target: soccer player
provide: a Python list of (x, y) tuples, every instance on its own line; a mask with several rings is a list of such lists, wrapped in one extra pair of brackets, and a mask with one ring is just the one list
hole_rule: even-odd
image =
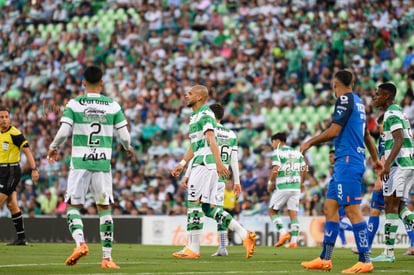
[[(272, 194), (269, 204), (269, 215), (273, 224), (275, 224), (277, 230), (281, 236), (275, 246), (280, 247), (290, 240), (290, 243), (285, 246), (288, 248), (296, 248), (299, 231), (299, 224), (297, 214), (299, 210), (300, 195), (304, 190), (304, 182), (306, 175), (306, 164), (303, 156), (299, 150), (295, 150), (286, 144), (287, 135), (283, 132), (275, 133), (271, 138), (272, 146), (274, 150), (272, 156), (272, 169), (270, 174), (267, 188), (268, 192)], [(283, 206), (287, 206), (292, 228), (290, 234), (283, 225), (282, 216), (279, 211)]]
[(339, 230), (339, 216), (338, 212), (339, 206), (344, 206), (346, 214), (352, 225), (355, 239), (359, 253), (358, 263), (347, 269), (341, 271), (346, 274), (373, 272), (373, 266), (370, 260), (367, 239), (367, 225), (361, 212), (360, 205), (362, 199), (361, 192), (361, 183), (363, 174), (365, 170), (365, 143), (372, 158), (374, 167), (378, 171), (383, 167), (378, 157), (375, 145), (366, 126), (366, 118), (365, 107), (358, 95), (352, 92), (354, 81), (352, 73), (347, 70), (340, 70), (335, 73), (332, 82), (332, 86), (337, 98), (331, 125), (319, 135), (312, 138), (301, 145), (300, 149), (302, 153), (306, 152), (310, 147), (333, 139), (335, 148), (335, 160), (333, 178), (328, 188), (324, 209), (326, 220), (324, 234), (323, 249), (319, 257), (311, 261), (300, 263), (305, 269), (332, 270), (332, 255)]
[(99, 216), (99, 226), (103, 255), (101, 267), (105, 269), (116, 269), (120, 268), (113, 260), (111, 256), (113, 241), (114, 226), (110, 206), (114, 202), (112, 184), (111, 166), (110, 162), (112, 153), (113, 139), (113, 131), (117, 130), (122, 145), (129, 155), (133, 154), (130, 135), (127, 129), (127, 122), (120, 106), (116, 101), (101, 94), (103, 84), (101, 68), (94, 66), (90, 66), (85, 70), (83, 84), (86, 88), (85, 94), (70, 100), (64, 110), (61, 120), (61, 125), (54, 139), (50, 145), (47, 155), (49, 163), (53, 164), (58, 156), (58, 147), (63, 144), (68, 136), (72, 133), (72, 151), (68, 183), (65, 200), (68, 204), (67, 213), (67, 220), (69, 229), (76, 244), (73, 254), (67, 258), (66, 265), (71, 266), (77, 264), (78, 260), (90, 252), (85, 241), (80, 210), (85, 202), (86, 195), (89, 189), (95, 200)]
[[(372, 244), (377, 231), (379, 226), (379, 217), (381, 213), (384, 209), (384, 204), (383, 185), (380, 177), (378, 177), (375, 183), (374, 188), (372, 195), (371, 201), (370, 216), (368, 220), (368, 242), (369, 248), (371, 251)], [(379, 130), (380, 136), (378, 144), (378, 156), (384, 164), (384, 152), (385, 150), (383, 130), (383, 122), (384, 116), (382, 113), (377, 119), (377, 123)], [(412, 230), (405, 224), (408, 235), (410, 239), (411, 245), (412, 247), (414, 243), (414, 231)], [(410, 247), (404, 255), (412, 255)], [(354, 254), (356, 249), (353, 249)]]
[(187, 230), (188, 236), (187, 245), (180, 251), (173, 253), (173, 256), (179, 258), (200, 258), (200, 238), (203, 227), (203, 215), (212, 218), (222, 225), (223, 230), (229, 229), (235, 231), (242, 237), (246, 252), (246, 258), (250, 258), (253, 254), (255, 249), (256, 235), (254, 232), (248, 232), (228, 213), (221, 208), (216, 206), (216, 200), (218, 177), (228, 178), (230, 172), (223, 163), (221, 158), (220, 149), (217, 143), (216, 138), (217, 125), (215, 115), (206, 104), (208, 97), (208, 91), (206, 87), (201, 85), (195, 85), (189, 89), (186, 95), (187, 106), (192, 108), (193, 112), (190, 119), (189, 134), (191, 145), (188, 150), (183, 159), (171, 172), (173, 176), (178, 177), (187, 163), (191, 160), (191, 170), (188, 178), (188, 182), (184, 183), (188, 190)]
[(0, 142), (2, 145), (2, 149), (0, 152), (0, 208), (2, 208), (5, 202), (11, 214), (11, 216), (17, 235), (17, 239), (7, 245), (16, 245), (23, 246), (27, 245), (24, 227), (24, 222), (22, 212), (18, 205), (16, 189), (21, 177), (20, 156), (22, 151), (26, 157), (31, 170), (31, 177), (34, 182), (38, 182), (39, 175), (33, 155), (29, 147), (29, 143), (24, 136), (15, 126), (11, 125), (10, 112), (6, 107), (0, 105)]
[[(240, 177), (239, 168), (237, 135), (232, 131), (220, 123), (224, 115), (224, 109), (222, 105), (216, 103), (209, 106), (209, 107), (213, 112), (215, 116), (217, 124), (216, 135), (218, 145), (220, 149), (220, 153), (223, 164), (227, 167), (231, 167), (235, 193), (237, 197), (241, 192)], [(217, 251), (211, 256), (228, 256), (227, 246), (228, 244), (228, 229), (221, 223), (217, 223), (217, 229), (219, 237), (219, 246)], [(217, 186), (216, 203), (216, 207), (223, 209), (224, 207), (224, 193), (227, 179), (223, 177), (219, 177)]]
[(414, 181), (414, 150), (413, 137), (409, 122), (401, 107), (394, 103), (397, 90), (394, 84), (390, 83), (383, 83), (378, 86), (374, 100), (374, 106), (385, 111), (384, 115), (383, 130), (385, 151), (384, 154), (385, 159), (384, 168), (380, 175), (383, 182), (383, 192), (385, 204), (385, 214), (386, 218), (384, 226), (385, 242), (386, 246), (384, 252), (371, 260), (377, 262), (395, 262), (394, 249), (394, 243), (400, 217), (405, 224), (409, 224), (411, 229), (414, 229), (414, 214), (405, 206), (405, 200), (408, 198), (410, 189)]

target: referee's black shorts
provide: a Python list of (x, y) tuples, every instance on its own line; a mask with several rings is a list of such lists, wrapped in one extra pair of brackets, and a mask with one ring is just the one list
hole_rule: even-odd
[(19, 164), (0, 164), (0, 193), (2, 193), (8, 196), (12, 194), (16, 189), (21, 177), (21, 169)]

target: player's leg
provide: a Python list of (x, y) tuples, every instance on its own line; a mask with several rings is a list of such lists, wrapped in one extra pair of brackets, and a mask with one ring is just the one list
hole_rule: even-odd
[(371, 208), (370, 211), (370, 216), (368, 220), (367, 226), (368, 230), (368, 241), (369, 249), (371, 249), (374, 238), (378, 230), (379, 224), (379, 218), (381, 211), (381, 210), (375, 208)]
[[(216, 197), (218, 178), (216, 171), (211, 171), (203, 166), (201, 172), (204, 183), (207, 181), (211, 184), (204, 184), (203, 184), (201, 188), (204, 188), (202, 191), (203, 196), (200, 196), (202, 203), (202, 209), (206, 216), (213, 219), (218, 223), (222, 225), (223, 229), (229, 229), (236, 232), (243, 240), (243, 243), (246, 249), (246, 258), (250, 258), (253, 254), (255, 249), (256, 238), (256, 234), (253, 232), (249, 232), (245, 229), (227, 212), (223, 209), (216, 206)], [(194, 172), (194, 167), (190, 175)], [(205, 188), (209, 189), (207, 190)]]
[[(228, 256), (228, 253), (226, 248), (228, 244), (228, 239), (227, 228), (224, 227), (222, 223), (217, 223), (217, 230), (219, 238), (219, 245), (218, 250), (211, 256)], [(220, 181), (219, 181), (217, 185), (216, 204), (216, 206), (222, 209), (223, 209), (224, 199), (224, 195), (225, 183)]]
[[(217, 181), (217, 173), (211, 172), (204, 166), (200, 165), (192, 168), (191, 172), (188, 179), (188, 189), (187, 223), (187, 245), (181, 250), (172, 254), (176, 258), (200, 258), (200, 251), (201, 235), (203, 228), (204, 215), (200, 199), (205, 193), (207, 198), (208, 196), (210, 187), (209, 186), (212, 180)], [(215, 183), (215, 188), (217, 188)]]
[(385, 202), (385, 220), (384, 227), (385, 247), (384, 252), (380, 255), (371, 259), (374, 262), (395, 262), (394, 250), (394, 246), (396, 235), (398, 229), (400, 216), (399, 215), (399, 210), (402, 197), (403, 199), (404, 182), (402, 170), (397, 167), (391, 167), (390, 175), (388, 180), (383, 183), (383, 190)]
[(110, 172), (92, 172), (91, 183), (90, 190), (97, 204), (97, 209), (99, 217), (99, 227), (102, 250), (102, 257), (101, 268), (108, 269), (119, 269), (120, 267), (113, 261), (112, 257), (114, 226), (110, 205), (114, 202), (112, 184), (112, 176)]
[(17, 238), (14, 242), (7, 244), (10, 245), (23, 245), (23, 246), (27, 245), (24, 226), (24, 222), (23, 215), (20, 208), (19, 208), (17, 200), (17, 195), (16, 191), (13, 191), (7, 198), (7, 206), (11, 214), (11, 218), (13, 222), (16, 231), (17, 237)]
[(286, 191), (279, 190), (275, 190), (272, 194), (269, 205), (269, 214), (272, 222), (275, 226), (277, 231), (279, 234), (279, 238), (275, 245), (277, 247), (278, 247), (282, 246), (285, 242), (289, 241), (291, 237), (290, 234), (285, 227), (283, 221), (282, 216), (280, 213), (280, 209), (284, 206), (286, 205), (288, 199), (288, 195)]
[(66, 265), (75, 265), (81, 257), (88, 255), (89, 251), (85, 241), (83, 228), (83, 224), (80, 212), (80, 210), (85, 201), (85, 197), (88, 189), (89, 184), (90, 176), (85, 170), (76, 169), (72, 169), (69, 173), (68, 179), (67, 194), (65, 200), (68, 205), (67, 212), (67, 221), (70, 232), (76, 244), (74, 251), (66, 260)]
[(290, 235), (291, 235), (290, 242), (286, 247), (291, 248), (296, 248), (299, 234), (299, 223), (297, 214), (299, 210), (300, 194), (300, 192), (293, 191), (289, 192), (291, 193), (287, 202), (287, 206), (288, 212), (290, 219), (291, 228)]
[(328, 188), (327, 197), (324, 204), (324, 210), (326, 221), (324, 231), (323, 247), (320, 256), (310, 261), (302, 262), (301, 264), (304, 268), (308, 269), (312, 269), (328, 271), (332, 270), (332, 255), (339, 229), (338, 202), (331, 197), (336, 195), (336, 187), (332, 186), (335, 184), (332, 180)]
[(17, 236), (17, 239), (13, 242), (7, 245), (27, 245), (25, 238), (26, 238), (25, 234), (23, 216), (21, 211), (18, 205), (17, 198), (16, 187), (20, 181), (21, 175), (21, 170), (19, 166), (14, 167), (9, 167), (1, 168), (0, 185), (0, 207), (2, 207), (5, 202), (11, 214), (11, 218), (15, 228)]

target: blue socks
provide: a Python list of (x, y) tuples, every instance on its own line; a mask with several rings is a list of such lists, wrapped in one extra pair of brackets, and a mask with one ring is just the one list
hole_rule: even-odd
[(368, 231), (367, 225), (368, 224), (364, 221), (356, 224), (353, 224), (353, 231), (355, 240), (359, 253), (359, 257), (358, 261), (365, 262), (370, 262), (369, 255)]
[(339, 223), (337, 222), (327, 221), (325, 225), (324, 234), (323, 249), (320, 255), (320, 258), (324, 260), (330, 260), (332, 256), (332, 254), (339, 231)]
[(368, 248), (370, 249), (372, 246), (373, 240), (375, 236), (379, 226), (379, 220), (380, 220), (379, 216), (370, 216), (368, 222)]

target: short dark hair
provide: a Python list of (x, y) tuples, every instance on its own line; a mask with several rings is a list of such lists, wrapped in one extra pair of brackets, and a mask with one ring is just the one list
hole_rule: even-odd
[(273, 135), (272, 134), (271, 140), (274, 141), (272, 140), (277, 140), (277, 139), (285, 143), (287, 139), (287, 134), (284, 132), (279, 132), (277, 133)]
[(9, 113), (10, 115), (10, 111), (7, 107), (3, 106), (0, 105), (0, 111), (5, 111)]
[(91, 84), (97, 84), (100, 80), (101, 82), (102, 76), (103, 74), (101, 69), (97, 66), (88, 66), (84, 73), (84, 77), (87, 82)]
[(397, 91), (396, 87), (393, 83), (387, 82), (388, 83), (383, 83), (378, 86), (378, 90), (379, 89), (386, 92), (391, 95), (392, 98), (394, 99), (396, 95)]
[(334, 153), (335, 153), (335, 149), (331, 149), (329, 152), (329, 154)]
[(213, 103), (215, 104), (211, 104), (209, 107), (213, 112), (215, 116), (215, 117), (217, 120), (221, 120), (223, 118), (224, 114), (224, 108), (221, 104), (217, 103)]
[(350, 71), (346, 70), (339, 70), (339, 71), (335, 73), (334, 78), (338, 79), (342, 84), (348, 87), (353, 83), (353, 75)]

